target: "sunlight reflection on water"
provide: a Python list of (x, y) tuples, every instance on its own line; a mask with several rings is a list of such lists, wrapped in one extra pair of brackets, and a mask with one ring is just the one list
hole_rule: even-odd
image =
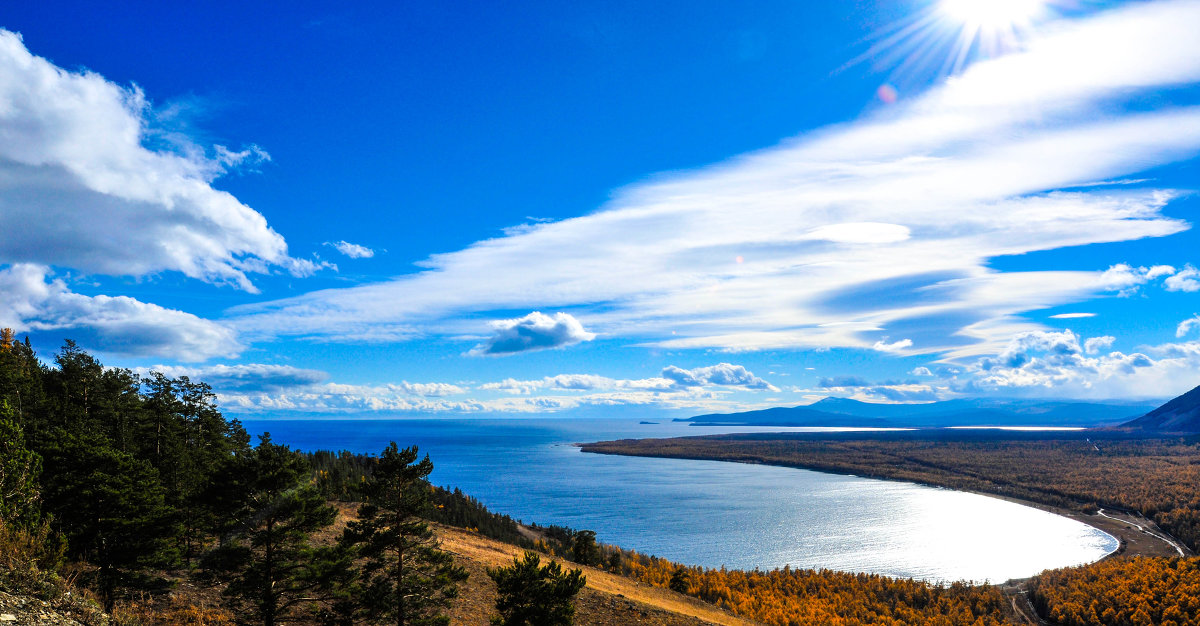
[(1036, 574), (1042, 570), (1097, 560), (1118, 546), (1115, 538), (1079, 522), (995, 498), (903, 483), (766, 466), (719, 462), (609, 456), (581, 453), (571, 442), (634, 437), (656, 437), (783, 429), (734, 427), (701, 428), (672, 423), (642, 424), (627, 420), (529, 419), (521, 420), (369, 420), (249, 421), (246, 428), (253, 433), (270, 430), (275, 440), (304, 449), (343, 449), (376, 453), (392, 438), (402, 445), (416, 444), (435, 461), (434, 483), (461, 487), (492, 509), (528, 521), (596, 530), (601, 541), (693, 565), (747, 569), (780, 567), (823, 568), (935, 580), (999, 581)]

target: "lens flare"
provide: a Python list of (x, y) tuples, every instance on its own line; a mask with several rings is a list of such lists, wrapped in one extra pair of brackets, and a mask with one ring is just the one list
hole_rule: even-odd
[(1019, 48), (1023, 38), (1033, 27), (1034, 23), (1043, 16), (1046, 6), (1043, 0), (940, 0), (938, 11), (951, 28), (958, 26), (958, 57), (955, 64), (961, 67), (974, 46), (980, 54), (990, 57)]
[(949, 17), (967, 24), (974, 24), (989, 28), (1010, 28), (1015, 24), (1029, 23), (1040, 13), (1044, 6), (1043, 2), (1036, 0), (942, 0), (938, 8)]
[(936, 75), (946, 76), (959, 73), (974, 60), (991, 58), (1021, 49), (1038, 26), (1059, 16), (1063, 10), (1076, 4), (1070, 0), (932, 0), (924, 8), (897, 22), (891, 24), (875, 35), (876, 42), (863, 54), (850, 61), (849, 65), (868, 62), (880, 69), (890, 67), (892, 71), (886, 87), (877, 92), (878, 99), (887, 104), (893, 103), (894, 89), (918, 87)]

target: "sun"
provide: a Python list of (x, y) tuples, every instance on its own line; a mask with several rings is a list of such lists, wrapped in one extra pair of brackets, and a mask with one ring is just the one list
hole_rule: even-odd
[(958, 48), (963, 56), (974, 46), (984, 56), (994, 56), (1018, 48), (1023, 38), (1045, 14), (1047, 7), (1047, 0), (940, 0), (937, 7), (940, 20), (951, 29), (958, 28)]
[(1039, 0), (941, 0), (939, 10), (951, 19), (959, 21), (963, 24), (988, 29), (1009, 29), (1031, 23), (1044, 9), (1045, 3)]
[(917, 0), (921, 6), (919, 10), (886, 26), (874, 35), (875, 41), (866, 52), (853, 59), (848, 65), (869, 61), (877, 67), (891, 67), (891, 74), (887, 82), (878, 91), (879, 100), (891, 104), (899, 97), (898, 90), (906, 85), (919, 87), (933, 76), (949, 76), (957, 74), (976, 61), (993, 58), (1023, 49), (1041, 26), (1062, 16), (1064, 10), (1091, 0)]

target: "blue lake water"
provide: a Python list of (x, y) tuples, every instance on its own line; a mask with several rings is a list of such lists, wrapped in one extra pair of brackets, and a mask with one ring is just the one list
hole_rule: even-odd
[(678, 423), (640, 424), (635, 420), (611, 419), (406, 419), (402, 420), (245, 420), (251, 434), (270, 431), (274, 441), (305, 450), (330, 449), (377, 453), (393, 440), (402, 446), (415, 444), (434, 461), (433, 483), (461, 488), (492, 509), (525, 521), (596, 530), (600, 541), (694, 565), (745, 569), (782, 567), (823, 568), (935, 580), (1001, 581), (1033, 575), (1042, 570), (1093, 561), (1118, 548), (1116, 539), (1083, 523), (990, 497), (910, 484), (768, 466), (706, 461), (625, 457), (581, 453), (572, 443), (613, 439), (804, 429), (736, 427), (693, 427)]

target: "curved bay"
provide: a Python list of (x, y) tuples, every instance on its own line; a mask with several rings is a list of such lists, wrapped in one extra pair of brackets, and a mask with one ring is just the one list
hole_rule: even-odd
[(734, 427), (704, 428), (675, 423), (640, 424), (635, 420), (510, 419), (506, 420), (246, 420), (249, 432), (271, 431), (274, 440), (302, 449), (346, 449), (358, 452), (378, 452), (393, 438), (401, 445), (416, 444), (435, 461), (434, 483), (459, 487), (494, 510), (526, 521), (594, 529), (601, 541), (693, 565), (745, 569), (782, 567), (831, 569), (937, 580), (1001, 581), (1033, 575), (1044, 569), (1095, 561), (1118, 547), (1115, 538), (1085, 524), (1018, 504), (984, 496), (911, 484), (760, 465), (583, 454), (572, 443), (616, 438), (655, 437), (783, 429)]

